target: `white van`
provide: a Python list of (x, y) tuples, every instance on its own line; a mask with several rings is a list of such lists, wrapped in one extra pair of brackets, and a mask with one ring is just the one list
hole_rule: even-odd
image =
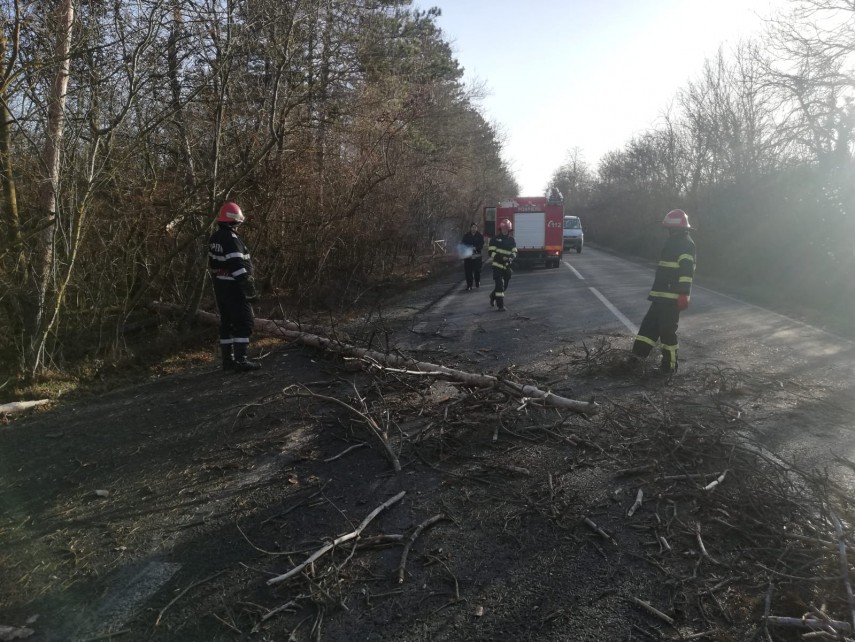
[(577, 216), (569, 216), (564, 216), (563, 243), (564, 249), (575, 248), (577, 253), (581, 253), (584, 242), (584, 235), (580, 218)]

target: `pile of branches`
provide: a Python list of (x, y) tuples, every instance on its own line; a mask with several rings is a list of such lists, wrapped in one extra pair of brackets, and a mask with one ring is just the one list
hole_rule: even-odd
[[(835, 639), (841, 633), (851, 633), (855, 615), (841, 515), (851, 518), (847, 505), (837, 502), (829, 480), (797, 470), (723, 430), (671, 416), (665, 404), (657, 417), (646, 416), (639, 422), (639, 413), (625, 408), (609, 417), (617, 433), (621, 434), (625, 468), (616, 471), (628, 490), (626, 517), (633, 527), (648, 535), (649, 550), (642, 554), (673, 589), (670, 611), (691, 611), (714, 628), (718, 617), (732, 625), (737, 617), (755, 618), (759, 596), (764, 596), (760, 632), (769, 639), (769, 625), (794, 626), (826, 632)], [(743, 612), (736, 617), (727, 606), (728, 602)], [(638, 510), (647, 501), (650, 510)]]
[(623, 466), (613, 472), (618, 486), (614, 498), (623, 507), (625, 524), (647, 536), (643, 559), (661, 575), (669, 596), (655, 608), (644, 608), (671, 626), (676, 621), (664, 611), (682, 613), (707, 624), (710, 632), (735, 626), (746, 639), (779, 639), (803, 634), (807, 639), (851, 639), (855, 630), (855, 605), (848, 563), (854, 560), (850, 533), (855, 517), (852, 500), (823, 471), (805, 470), (768, 451), (751, 439), (751, 422), (742, 414), (745, 405), (759, 405), (779, 394), (784, 382), (751, 375), (730, 367), (704, 366), (672, 379), (662, 378), (645, 369), (631, 368), (605, 338), (577, 352), (568, 362), (572, 371), (619, 372), (637, 378), (639, 393), (607, 403), (601, 417), (609, 451)]
[[(518, 395), (531, 375), (508, 370), (498, 374), (496, 387), (485, 388), (443, 379), (443, 366), (429, 373), (381, 366), (374, 359), (354, 356), (369, 373), (338, 381), (341, 386), (335, 395), (315, 392), (311, 384), (290, 386), (282, 390), (282, 397), (299, 398), (305, 417), (317, 417), (320, 405), (347, 411), (337, 416), (355, 443), (323, 461), (330, 464), (359, 448), (372, 447), (389, 461), (391, 476), (415, 464), (423, 464), (442, 475), (482, 485), (491, 473), (531, 477), (535, 473), (523, 467), (498, 464), (481, 455), (478, 462), (460, 466), (460, 461), (479, 448), (472, 434), (480, 444), (522, 439), (531, 442), (549, 439), (577, 445), (586, 444), (598, 452), (602, 450), (577, 433), (589, 419), (583, 414), (547, 405), (543, 400)], [(290, 597), (283, 605), (255, 615), (255, 633), (273, 617), (314, 607), (314, 616), (300, 621), (296, 629), (304, 628), (312, 639), (320, 639), (324, 617), (331, 610), (347, 610), (354, 584), (373, 574), (365, 567), (365, 553), (396, 548), (400, 553), (390, 581), (397, 586), (408, 582), (411, 549), (418, 539), (436, 524), (455, 521), (454, 515), (442, 512), (426, 515), (404, 532), (374, 533), (376, 517), (395, 509), (407, 494), (402, 490), (371, 509), (351, 531), (332, 535), (316, 549), (297, 551), (266, 551), (247, 540), (257, 551), (270, 555), (285, 556), (294, 563), (288, 569), (266, 580), (268, 587), (289, 586)], [(465, 601), (456, 577), (447, 559), (423, 551), (417, 554), (423, 566), (437, 566), (447, 579), (447, 601), (443, 608)], [(365, 602), (404, 593), (404, 586), (385, 591), (361, 591)], [(304, 506), (323, 493), (323, 487), (291, 509)]]
[[(523, 475), (544, 486), (544, 495), (554, 497), (553, 480), (524, 467), (478, 462), (461, 467), (443, 464), (460, 462), (474, 431), (489, 429), (491, 442), (502, 439), (563, 443), (582, 449), (611, 469), (615, 486), (612, 497), (619, 511), (607, 511), (605, 518), (584, 515), (581, 522), (610, 549), (639, 558), (661, 575), (666, 591), (655, 600), (630, 597), (645, 611), (670, 627), (680, 627), (678, 613), (694, 623), (703, 622), (709, 635), (726, 630), (757, 639), (771, 639), (775, 631), (786, 636), (797, 629), (815, 639), (847, 639), (855, 629), (855, 606), (847, 562), (852, 554), (846, 532), (853, 521), (852, 503), (824, 474), (801, 470), (751, 442), (737, 428), (741, 413), (726, 397), (736, 391), (753, 390), (756, 398), (770, 382), (758, 382), (733, 369), (703, 369), (681, 379), (677, 385), (656, 377), (648, 390), (642, 385), (638, 394), (607, 398), (597, 418), (547, 407), (497, 388), (484, 390), (453, 383), (445, 386), (445, 398), (435, 399), (436, 386), (415, 373), (374, 366), (369, 396), (354, 389), (351, 408), (392, 461), (420, 461), (440, 473), (475, 482), (487, 467), (501, 467), (505, 473)], [(578, 350), (562, 363), (572, 371), (620, 370), (622, 354), (605, 339)], [(440, 514), (431, 516), (411, 533), (374, 537), (354, 546), (350, 558), (361, 546), (410, 542), (429, 525), (446, 518)], [(536, 381), (539, 375), (505, 371), (500, 378)], [(643, 537), (641, 552), (620, 534), (630, 532)], [(309, 559), (285, 576), (291, 578), (316, 562)], [(402, 410), (409, 397), (411, 416)], [(342, 405), (342, 400), (318, 399)]]
[[(755, 381), (734, 369), (700, 369), (673, 380), (655, 376), (649, 368), (627, 368), (626, 351), (614, 347), (606, 336), (565, 351), (539, 372), (523, 373), (511, 368), (492, 376), (468, 374), (452, 366), (419, 361), (396, 353), (380, 354), (278, 326), (273, 330), (359, 366), (366, 373), (351, 379), (346, 393), (319, 394), (307, 386), (291, 386), (282, 395), (301, 398), (308, 417), (318, 405), (329, 404), (344, 410), (364, 439), (326, 461), (343, 457), (354, 448), (373, 445), (389, 460), (392, 475), (417, 462), (461, 483), (481, 484), (492, 469), (526, 477), (527, 494), (518, 503), (567, 527), (568, 520), (600, 544), (603, 557), (634, 557), (662, 579), (656, 596), (623, 596), (681, 640), (733, 634), (742, 639), (781, 639), (804, 633), (814, 639), (849, 639), (855, 630), (855, 607), (848, 567), (852, 547), (847, 534), (855, 516), (847, 496), (822, 474), (798, 469), (748, 440), (735, 394), (747, 394), (760, 401), (775, 382)], [(403, 491), (382, 501), (348, 533), (332, 534), (324, 544), (298, 558), (290, 551), (291, 568), (267, 581), (271, 585), (288, 583), (292, 598), (282, 606), (261, 615), (257, 625), (309, 602), (317, 607), (312, 633), (318, 640), (325, 610), (346, 607), (344, 593), (349, 580), (360, 574), (360, 552), (379, 547), (400, 546), (401, 556), (395, 574), (401, 584), (406, 580), (409, 549), (428, 528), (455, 516), (441, 512), (423, 515), (408, 532), (371, 534), (371, 521), (403, 500)], [(558, 493), (552, 474), (472, 454), (486, 444), (507, 440), (542, 446), (567, 447), (611, 476), (610, 505), (581, 507), (555, 501)], [(591, 377), (613, 380), (597, 402), (578, 402), (555, 394)], [(443, 566), (449, 577), (450, 605), (462, 600), (453, 569), (444, 559), (426, 560)]]

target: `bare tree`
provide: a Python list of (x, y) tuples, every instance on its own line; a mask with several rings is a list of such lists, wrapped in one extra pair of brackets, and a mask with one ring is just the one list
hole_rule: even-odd
[(796, 153), (801, 152), (824, 166), (831, 167), (847, 160), (851, 152), (855, 114), (853, 103), (855, 97), (855, 5), (843, 0), (798, 0), (790, 13), (774, 20), (767, 39), (769, 52), (763, 59), (767, 83), (778, 91), (779, 105), (789, 143)]
[[(412, 11), (405, 0), (212, 0), (145, 0), (54, 5), (75, 11), (46, 15), (35, 0), (5, 0), (0, 48), (0, 167), (6, 248), (2, 254), (2, 312), (9, 331), (0, 341), (0, 349), (31, 374), (92, 353), (114, 357), (126, 348), (125, 333), (146, 326), (137, 311), (147, 297), (178, 301), (186, 308), (185, 331), (197, 307), (206, 305), (204, 241), (221, 201), (237, 199), (249, 214), (248, 234), (264, 291), (298, 294), (287, 299), (343, 308), (409, 261), (441, 234), (476, 215), (484, 201), (513, 194), (517, 188), (501, 157), (501, 134), (477, 111), (477, 93), (462, 86), (462, 73), (435, 22), (438, 11)], [(40, 315), (38, 325), (26, 322), (25, 306)]]

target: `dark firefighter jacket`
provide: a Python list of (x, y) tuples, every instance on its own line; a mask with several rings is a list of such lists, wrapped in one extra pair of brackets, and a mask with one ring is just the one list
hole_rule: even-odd
[(494, 268), (511, 271), (511, 263), (517, 255), (517, 250), (514, 238), (509, 235), (505, 236), (500, 233), (490, 239), (488, 250), (489, 256), (493, 259), (492, 264)]
[(217, 231), (210, 237), (209, 246), (209, 266), (213, 278), (228, 281), (241, 281), (250, 277), (253, 271), (250, 253), (245, 244), (229, 225), (220, 225)]
[(651, 301), (677, 300), (679, 295), (690, 295), (695, 267), (695, 244), (689, 235), (669, 237), (663, 249), (655, 275), (653, 286), (648, 298)]

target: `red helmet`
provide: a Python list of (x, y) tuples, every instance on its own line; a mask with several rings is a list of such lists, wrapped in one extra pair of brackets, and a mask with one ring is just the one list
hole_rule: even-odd
[(239, 224), (245, 222), (245, 217), (240, 207), (235, 202), (226, 202), (220, 209), (215, 222), (230, 224)]
[(662, 225), (668, 229), (692, 229), (689, 223), (687, 214), (682, 209), (674, 209), (667, 214), (663, 220)]
[(513, 228), (511, 221), (508, 219), (502, 219), (498, 225), (499, 230), (504, 230), (508, 232), (512, 230)]

